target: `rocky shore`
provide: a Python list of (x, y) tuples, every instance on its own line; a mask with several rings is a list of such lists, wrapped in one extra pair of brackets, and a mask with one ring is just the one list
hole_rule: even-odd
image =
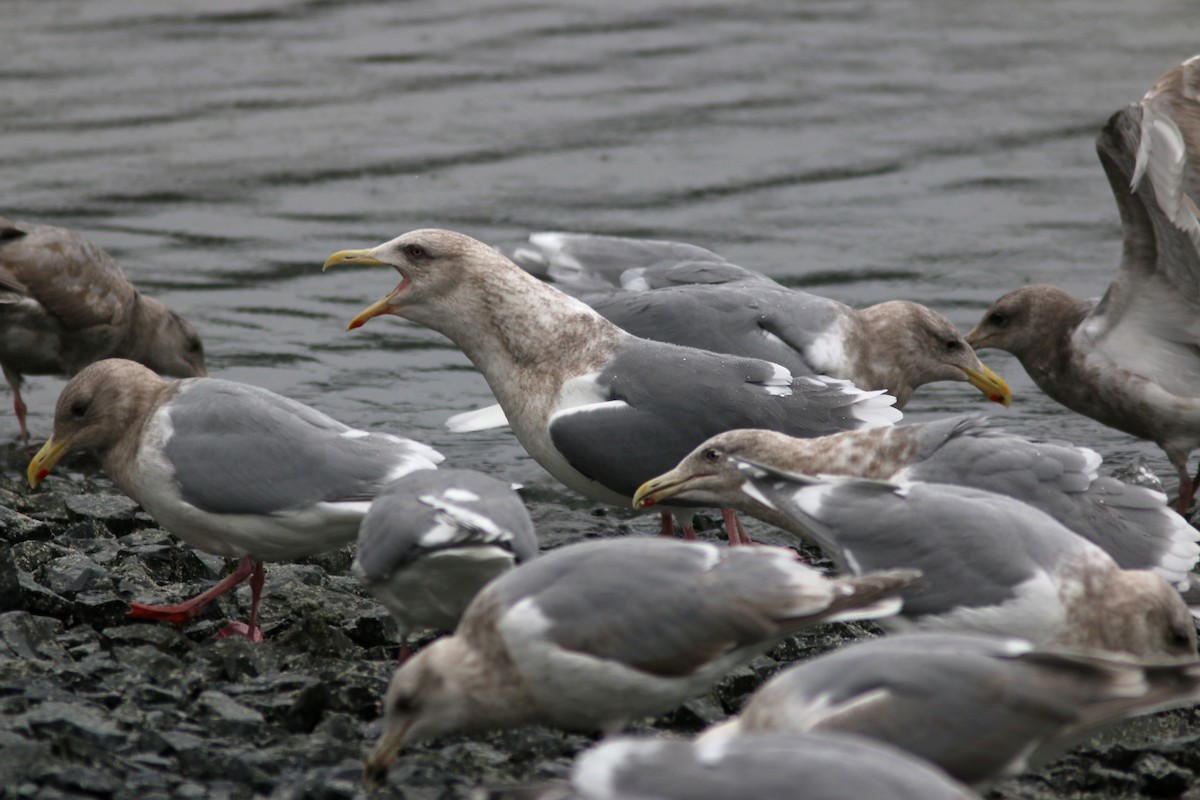
[[(393, 668), (400, 637), (386, 612), (365, 594), (349, 571), (349, 549), (299, 563), (269, 565), (262, 609), (263, 644), (212, 637), (226, 621), (245, 617), (249, 590), (221, 599), (189, 626), (134, 622), (126, 617), (130, 599), (152, 602), (178, 601), (212, 584), (230, 565), (180, 544), (84, 461), (59, 469), (34, 493), (23, 486), (28, 452), (10, 445), (0, 480), (0, 791), (5, 798), (345, 798), (371, 796), (431, 799), (477, 796), (479, 789), (518, 786), (565, 776), (575, 755), (595, 738), (534, 727), (474, 737), (454, 737), (411, 749), (391, 770), (388, 786), (369, 794), (361, 783), (361, 757), (378, 732), (378, 703)], [(1200, 798), (1200, 711), (1185, 708), (1128, 723), (1035, 772), (997, 785), (987, 793), (992, 798)], [(777, 647), (727, 678), (715, 691), (640, 729), (685, 737), (736, 709), (765, 678), (792, 660), (811, 657), (852, 638), (875, 635), (870, 625), (829, 625)], [(647, 523), (538, 498), (527, 496), (545, 546), (645, 529)]]

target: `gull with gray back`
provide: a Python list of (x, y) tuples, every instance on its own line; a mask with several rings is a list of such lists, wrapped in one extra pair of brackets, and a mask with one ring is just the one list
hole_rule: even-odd
[(124, 359), (108, 359), (86, 367), (67, 384), (56, 405), (54, 434), (30, 462), (26, 476), (34, 487), (65, 454), (83, 449), (95, 452), (115, 486), (142, 505), (165, 529), (203, 552), (241, 559), (235, 573), (196, 598), (169, 607), (133, 603), (130, 616), (180, 622), (192, 619), (218, 595), (249, 578), (253, 596), (249, 623), (231, 623), (223, 634), (262, 639), (256, 621), (266, 561), (290, 560), (331, 550), (352, 543), (373, 497), (388, 483), (414, 470), (434, 469), (443, 457), (428, 446), (395, 435), (353, 429), (304, 404), (248, 384), (208, 378), (167, 381), (141, 365)]
[(912, 568), (924, 574), (919, 584), (903, 590), (904, 607), (896, 617), (881, 624), (894, 630), (952, 631), (1017, 636), (1038, 644), (1121, 653), (1144, 659), (1192, 659), (1196, 653), (1196, 627), (1179, 592), (1152, 571), (1121, 570), (1108, 554), (1037, 509), (1008, 497), (971, 488), (938, 484), (899, 484), (855, 478), (834, 477), (818, 479), (782, 472), (759, 464), (741, 462), (748, 479), (742, 490), (777, 513), (790, 530), (816, 542), (845, 571), (855, 574), (881, 569)]
[[(880, 392), (865, 392), (844, 381), (812, 376), (795, 376), (777, 364), (639, 339), (615, 326), (585, 304), (534, 278), (494, 249), (463, 234), (441, 230), (417, 230), (370, 249), (341, 251), (330, 256), (324, 265), (385, 265), (395, 268), (402, 278), (394, 290), (358, 314), (349, 325), (353, 329), (382, 314), (396, 314), (430, 327), (452, 339), (484, 375), (524, 449), (556, 479), (594, 501), (626, 507), (640, 483), (670, 467), (704, 439), (726, 429), (761, 426), (804, 437), (869, 426), (890, 425), (900, 417), (892, 398)], [(666, 508), (684, 519), (685, 533), (690, 530), (691, 508)], [(731, 525), (731, 541), (740, 537)]]
[(1054, 649), (1035, 648), (1024, 640), (972, 635), (918, 634), (888, 637), (852, 644), (838, 651), (788, 668), (763, 685), (735, 718), (712, 727), (702, 735), (701, 742), (772, 733), (848, 733), (880, 740), (936, 765), (960, 781), (975, 783), (1022, 773), (1031, 763), (1048, 760), (1097, 730), (1131, 716), (1193, 703), (1200, 698), (1200, 663), (1145, 664)]
[(817, 622), (887, 616), (899, 606), (893, 594), (918, 576), (906, 570), (830, 579), (799, 562), (791, 550), (770, 547), (736, 548), (655, 538), (590, 541), (555, 550), (520, 566), (487, 585), (473, 600), (453, 635), (435, 641), (404, 663), (393, 676), (383, 703), (383, 732), (367, 760), (365, 775), (378, 781), (405, 745), (456, 731), (470, 732), (539, 722), (565, 728), (615, 730), (636, 718), (667, 711), (786, 636)]
[(736, 459), (748, 460), (786, 472), (814, 475), (845, 475), (882, 480), (953, 484), (987, 490), (1029, 503), (1108, 552), (1123, 569), (1150, 569), (1184, 591), (1191, 584), (1191, 572), (1200, 556), (1200, 532), (1170, 508), (1162, 493), (1098, 475), (1101, 459), (1094, 451), (1060, 442), (1034, 441), (989, 427), (985, 418), (969, 415), (884, 429), (845, 432), (817, 438), (801, 439), (763, 430), (738, 430), (719, 434), (699, 446), (672, 470), (645, 483), (635, 495), (635, 504), (646, 506), (673, 497), (732, 508), (785, 527), (777, 513), (740, 491), (746, 478)]
[(418, 629), (453, 630), (470, 601), (489, 580), (538, 555), (538, 542), (529, 513), (511, 485), (475, 471), (455, 469), (415, 471), (387, 485), (374, 500), (360, 527), (353, 570), (368, 590), (389, 610), (406, 639), (409, 633)]

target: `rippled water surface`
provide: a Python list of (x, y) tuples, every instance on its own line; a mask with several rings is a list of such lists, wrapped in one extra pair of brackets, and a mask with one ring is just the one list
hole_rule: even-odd
[[(582, 230), (693, 241), (782, 280), (858, 305), (900, 296), (929, 304), (966, 329), (999, 294), (1024, 282), (1053, 282), (1081, 295), (1099, 295), (1115, 271), (1121, 241), (1117, 212), (1091, 142), (1107, 115), (1140, 97), (1160, 73), (1198, 50), (1196, 3), (1183, 0), (1070, 0), (1046, 3), (928, 0), (720, 3), (621, 0), (601, 3), (487, 2), (138, 2), (6, 2), (0, 35), (0, 214), (81, 229), (116, 255), (136, 283), (188, 315), (205, 339), (213, 374), (266, 386), (318, 406), (349, 423), (396, 428), (438, 446), (459, 466), (487, 468), (561, 501), (569, 498), (504, 431), (454, 437), (440, 424), (448, 414), (491, 402), (489, 390), (464, 357), (439, 335), (390, 317), (348, 334), (344, 322), (395, 284), (386, 269), (319, 272), (326, 254), (338, 249), (369, 246), (416, 227), (452, 227), (497, 244), (513, 244), (535, 229)], [(1042, 396), (1013, 358), (984, 353), (1018, 394), (1011, 411), (989, 407), (1011, 430), (1068, 437), (1118, 459), (1145, 452), (1164, 477), (1172, 473), (1158, 450), (1064, 410)], [(978, 394), (958, 384), (927, 387), (911, 402), (909, 417), (982, 408)], [(61, 380), (33, 377), (28, 394), (33, 431), (46, 435)], [(16, 436), (10, 411), (0, 435)]]

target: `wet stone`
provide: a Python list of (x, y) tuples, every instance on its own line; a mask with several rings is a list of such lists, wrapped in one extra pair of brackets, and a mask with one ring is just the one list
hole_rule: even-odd
[(14, 611), (0, 614), (0, 653), (27, 660), (69, 661), (70, 657), (58, 638), (63, 626), (59, 620), (43, 616), (36, 616), (23, 611)]
[(26, 729), (36, 738), (53, 740), (57, 747), (85, 757), (97, 757), (115, 749), (125, 742), (126, 737), (102, 712), (88, 704), (76, 702), (71, 703), (51, 701), (41, 704), (20, 717), (15, 724), (18, 729)]
[(198, 709), (212, 721), (212, 730), (219, 735), (244, 735), (256, 729), (266, 721), (261, 713), (238, 702), (228, 695), (218, 690), (208, 690), (201, 693), (197, 701)]
[(28, 516), (5, 506), (0, 506), (0, 539), (12, 543), (33, 539), (48, 539), (52, 534), (52, 527), (45, 522)]
[(1142, 791), (1148, 795), (1158, 797), (1175, 797), (1191, 786), (1194, 780), (1194, 774), (1189, 770), (1179, 766), (1163, 756), (1155, 753), (1146, 753), (1139, 757), (1134, 765), (1134, 770), (1141, 780)]
[(0, 611), (16, 609), (21, 606), (21, 593), (17, 563), (11, 546), (5, 543), (0, 543)]
[(78, 517), (85, 519), (98, 521), (114, 534), (121, 535), (132, 531), (137, 524), (135, 516), (140, 507), (135, 501), (123, 495), (117, 494), (89, 494), (66, 497), (65, 505), (68, 510)]
[(111, 580), (107, 571), (86, 555), (76, 552), (72, 552), (49, 561), (41, 571), (41, 579), (46, 586), (57, 594), (68, 597), (87, 590), (100, 588), (106, 584), (111, 586)]

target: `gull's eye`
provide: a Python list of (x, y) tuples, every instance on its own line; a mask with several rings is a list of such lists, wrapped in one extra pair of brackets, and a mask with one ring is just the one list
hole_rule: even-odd
[(403, 250), (404, 254), (410, 259), (423, 259), (428, 257), (428, 251), (422, 246), (418, 244), (407, 244)]
[(993, 312), (986, 318), (989, 324), (999, 327), (1004, 327), (1008, 321), (1007, 317), (1002, 312), (996, 311), (998, 312)]
[(718, 450), (711, 448), (703, 452), (702, 457), (709, 462), (715, 462), (719, 460), (720, 456)]
[(71, 415), (76, 418), (81, 418), (86, 414), (90, 406), (90, 402), (86, 399), (80, 398), (72, 402), (69, 410)]
[(413, 696), (409, 695), (401, 695), (394, 700), (392, 706), (393, 713), (404, 714), (410, 714), (416, 711), (417, 705)]
[(947, 339), (944, 343), (945, 349), (949, 352), (956, 352), (960, 350), (962, 346), (961, 340), (954, 338), (952, 339)]

